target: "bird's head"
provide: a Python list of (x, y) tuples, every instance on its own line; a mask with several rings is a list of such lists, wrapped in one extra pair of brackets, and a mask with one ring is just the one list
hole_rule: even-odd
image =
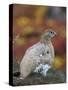
[(42, 35), (42, 39), (47, 40), (51, 39), (52, 38), (56, 35), (56, 32), (52, 30), (48, 29), (50, 30), (48, 30), (43, 34)]

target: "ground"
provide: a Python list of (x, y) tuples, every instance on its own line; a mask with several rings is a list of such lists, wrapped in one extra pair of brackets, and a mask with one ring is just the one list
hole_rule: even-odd
[(28, 77), (23, 80), (17, 79), (20, 77), (13, 76), (13, 84), (14, 86), (18, 86), (31, 85), (35, 85), (46, 84), (50, 84), (61, 83), (65, 83), (66, 81), (66, 77), (65, 72), (58, 70), (56, 70), (50, 69), (47, 73), (46, 77), (43, 77), (42, 75), (35, 73), (30, 74)]

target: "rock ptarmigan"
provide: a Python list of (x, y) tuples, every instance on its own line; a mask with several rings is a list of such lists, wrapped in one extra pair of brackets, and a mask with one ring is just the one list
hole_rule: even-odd
[(52, 38), (56, 35), (56, 32), (51, 30), (52, 29), (48, 29), (45, 33), (41, 35), (41, 37), (40, 41), (27, 49), (24, 56), (21, 61), (20, 66), (20, 70), (21, 76), (20, 74), (21, 79), (22, 79), (26, 78), (29, 74), (35, 70), (40, 64), (44, 65), (49, 64), (47, 65), (51, 66), (52, 62), (54, 59), (54, 48), (52, 44), (51, 39)]

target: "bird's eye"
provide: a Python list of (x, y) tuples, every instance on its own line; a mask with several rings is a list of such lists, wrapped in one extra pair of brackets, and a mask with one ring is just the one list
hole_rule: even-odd
[(53, 33), (52, 31), (51, 33)]
[(47, 51), (47, 54), (49, 54), (49, 51)]

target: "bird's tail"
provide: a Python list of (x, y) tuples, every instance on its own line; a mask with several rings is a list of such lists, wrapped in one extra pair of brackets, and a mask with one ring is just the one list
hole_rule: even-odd
[(16, 72), (14, 73), (13, 74), (14, 77), (19, 77), (20, 76), (20, 72)]

